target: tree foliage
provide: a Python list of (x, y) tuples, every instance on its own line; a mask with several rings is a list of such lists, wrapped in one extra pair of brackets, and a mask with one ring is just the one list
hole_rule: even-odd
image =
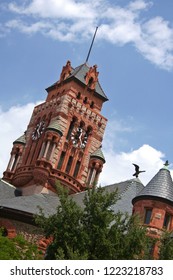
[(52, 242), (47, 249), (46, 255), (45, 259), (79, 259), (91, 259), (95, 260), (106, 259), (137, 259), (148, 258), (148, 249), (149, 239), (146, 235), (146, 230), (140, 224), (137, 218), (138, 217), (125, 215), (119, 212), (114, 214), (112, 207), (118, 199), (117, 192), (108, 192), (103, 188), (98, 188), (88, 189), (83, 200), (83, 207), (80, 207), (68, 194), (68, 192), (61, 187), (58, 187), (58, 192), (60, 203), (57, 208), (57, 212), (53, 215), (47, 218), (46, 218), (42, 212), (37, 216), (36, 221), (43, 230), (46, 236), (52, 238)]
[(159, 242), (160, 245), (159, 248), (160, 253), (159, 258), (162, 260), (173, 260), (173, 232), (165, 232), (162, 236)]
[(0, 260), (29, 260), (40, 259), (41, 257), (41, 255), (36, 246), (25, 240), (23, 236), (19, 235), (16, 237), (12, 239), (7, 238), (9, 237), (3, 236), (3, 230), (4, 229), (0, 230)]

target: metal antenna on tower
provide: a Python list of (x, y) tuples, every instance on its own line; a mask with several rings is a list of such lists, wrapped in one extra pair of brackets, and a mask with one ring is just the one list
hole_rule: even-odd
[(95, 39), (98, 28), (97, 26), (92, 40), (88, 54), (85, 62), (87, 63), (90, 55), (93, 44)]

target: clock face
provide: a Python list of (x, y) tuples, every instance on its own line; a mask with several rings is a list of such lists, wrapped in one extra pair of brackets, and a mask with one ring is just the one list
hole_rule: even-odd
[(72, 143), (74, 147), (84, 149), (87, 143), (88, 136), (87, 135), (86, 131), (84, 130), (80, 127), (78, 127), (78, 128), (74, 130), (71, 134), (71, 137)]
[(45, 128), (45, 122), (44, 121), (40, 121), (36, 126), (32, 134), (32, 138), (33, 140), (37, 140), (41, 135), (43, 132)]

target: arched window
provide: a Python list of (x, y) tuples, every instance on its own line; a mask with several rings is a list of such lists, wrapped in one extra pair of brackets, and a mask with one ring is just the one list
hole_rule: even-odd
[(77, 97), (77, 99), (80, 99), (81, 98), (81, 94), (82, 93), (78, 92)]
[(52, 142), (50, 142), (48, 150), (46, 156), (47, 161), (48, 160), (52, 159), (49, 157), (51, 157), (52, 149), (53, 151), (54, 143)]
[(17, 148), (14, 156), (13, 157), (13, 162), (11, 164), (11, 171), (14, 171), (16, 169), (19, 158), (19, 148)]
[(77, 118), (75, 117), (74, 116), (70, 124), (69, 128), (66, 138), (68, 141), (70, 137), (73, 129), (76, 121), (77, 121)]
[(80, 168), (81, 162), (79, 159), (76, 163), (75, 169), (73, 175), (74, 178), (76, 178), (78, 174)]
[(93, 83), (94, 80), (93, 77), (91, 77), (88, 82), (88, 87), (91, 87)]
[(163, 226), (165, 229), (169, 229), (171, 222), (171, 218), (172, 218), (170, 214), (169, 213), (165, 213), (164, 222), (163, 221)]
[(80, 128), (82, 128), (86, 125), (85, 124), (82, 120), (80, 123)]
[(62, 151), (58, 164), (57, 169), (61, 169), (63, 164), (66, 153), (65, 151)]
[(90, 168), (89, 172), (88, 181), (87, 180), (88, 185), (92, 184), (92, 179), (94, 171), (94, 165)]
[(72, 167), (73, 158), (74, 157), (70, 156), (69, 157), (66, 168), (65, 172), (68, 174), (70, 173), (71, 165)]
[(94, 102), (92, 101), (90, 105), (90, 108), (94, 108)]
[(146, 208), (145, 211), (144, 224), (150, 224), (152, 213), (152, 208)]
[(87, 104), (88, 99), (87, 98), (86, 96), (83, 100), (83, 103), (86, 104)]
[(90, 126), (88, 126), (87, 129), (86, 134), (87, 132), (87, 136), (90, 136), (92, 133), (93, 128)]

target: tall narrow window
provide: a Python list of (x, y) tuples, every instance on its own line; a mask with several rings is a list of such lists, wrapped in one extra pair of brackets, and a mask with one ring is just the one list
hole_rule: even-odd
[(146, 209), (145, 212), (144, 224), (149, 224), (151, 220), (152, 210), (153, 209)]
[(13, 171), (16, 167), (19, 157), (19, 154), (17, 152), (14, 158), (14, 161), (12, 165), (11, 171)]
[(67, 134), (66, 139), (69, 140), (71, 134), (74, 127), (75, 121), (76, 121), (74, 117), (70, 124), (69, 129)]
[(76, 178), (78, 174), (80, 166), (81, 161), (80, 163), (79, 159), (76, 164), (73, 176)]
[(92, 167), (89, 172), (88, 181), (89, 186), (91, 183), (92, 176), (94, 171), (94, 168)]
[(80, 99), (81, 98), (81, 94), (82, 93), (78, 92), (77, 97), (77, 99)]
[(87, 104), (87, 98), (86, 96), (83, 100), (83, 103), (86, 104)]
[(53, 143), (51, 142), (48, 149), (46, 156), (46, 159), (49, 160), (50, 160), (51, 153), (53, 148)]
[(72, 155), (71, 157), (70, 155), (68, 161), (66, 168), (66, 173), (68, 174), (70, 171), (73, 159)]
[(62, 167), (62, 165), (64, 161), (65, 156), (65, 152), (63, 151), (62, 151), (58, 164), (57, 169), (61, 169)]
[(167, 213), (166, 212), (164, 219), (163, 226), (165, 229), (169, 229), (170, 224), (171, 220), (171, 215)]
[(92, 76), (89, 80), (88, 85), (90, 88), (94, 80)]
[(90, 105), (90, 108), (94, 108), (94, 102), (92, 101)]

